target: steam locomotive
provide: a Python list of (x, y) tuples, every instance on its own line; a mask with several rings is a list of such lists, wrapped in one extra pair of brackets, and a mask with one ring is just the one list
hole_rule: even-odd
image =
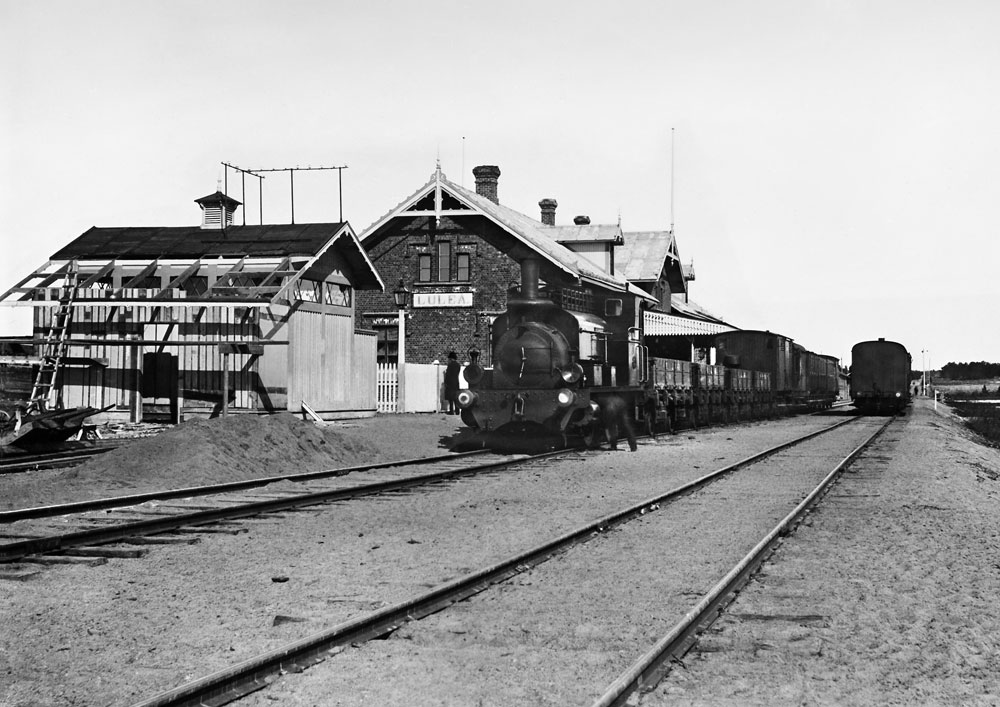
[(911, 356), (902, 344), (880, 338), (876, 341), (858, 342), (852, 349), (852, 360), (850, 380), (850, 395), (855, 407), (865, 413), (901, 413), (910, 403), (910, 384)]
[(602, 440), (604, 411), (623, 401), (633, 420), (649, 433), (657, 430), (776, 415), (787, 411), (830, 406), (838, 395), (837, 359), (806, 351), (786, 337), (768, 332), (730, 332), (718, 335), (715, 347), (725, 353), (723, 366), (652, 356), (642, 326), (645, 301), (631, 293), (600, 292), (577, 298), (563, 290), (545, 292), (540, 289), (538, 263), (531, 258), (521, 261), (521, 287), (508, 297), (508, 309), (494, 321), (491, 332), (492, 369), (481, 366), (479, 352), (472, 351), (464, 375), (469, 386), (457, 394), (463, 423), (474, 430), (478, 445), (507, 449), (569, 446), (580, 443), (594, 447)]

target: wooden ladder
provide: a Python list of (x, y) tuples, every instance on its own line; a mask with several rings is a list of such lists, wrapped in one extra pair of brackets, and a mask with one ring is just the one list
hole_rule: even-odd
[(79, 285), (79, 273), (74, 261), (68, 266), (60, 293), (59, 304), (52, 316), (50, 328), (42, 347), (40, 365), (36, 376), (26, 412), (46, 412), (53, 404), (53, 397), (57, 376), (67, 349), (67, 341), (72, 320), (73, 303), (77, 296)]

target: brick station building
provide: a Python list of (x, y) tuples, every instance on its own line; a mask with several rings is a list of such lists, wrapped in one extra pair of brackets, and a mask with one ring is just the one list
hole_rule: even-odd
[(610, 291), (628, 291), (639, 296), (645, 309), (658, 311), (661, 317), (688, 319), (688, 314), (672, 313), (674, 307), (686, 301), (688, 282), (694, 275), (682, 266), (672, 231), (624, 233), (620, 224), (591, 224), (589, 218), (577, 215), (571, 225), (556, 225), (557, 200), (549, 198), (539, 200), (540, 218), (536, 219), (500, 203), (498, 191), (500, 168), (487, 164), (474, 168), (475, 192), (449, 181), (438, 167), (427, 182), (362, 233), (362, 243), (386, 285), (384, 292), (358, 292), (359, 325), (377, 331), (379, 362), (398, 362), (398, 312), (392, 294), (402, 284), (411, 294), (405, 322), (405, 358), (410, 364), (443, 361), (452, 349), (463, 359), (470, 348), (482, 350), (484, 365), (490, 365), (489, 328), (494, 318), (506, 309), (508, 292), (520, 282), (519, 260), (537, 256), (545, 265), (541, 278), (550, 284), (550, 296), (586, 299)]

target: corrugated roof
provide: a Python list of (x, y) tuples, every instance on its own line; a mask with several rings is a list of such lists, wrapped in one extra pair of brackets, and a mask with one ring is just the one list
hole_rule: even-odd
[(611, 242), (619, 244), (623, 241), (623, 235), (620, 226), (616, 224), (587, 224), (583, 225), (543, 226), (553, 239), (559, 242)]
[(688, 299), (686, 300), (684, 295), (671, 294), (671, 308), (672, 312), (685, 316), (720, 322), (725, 322), (722, 318), (710, 312), (702, 306)]
[(51, 256), (52, 260), (87, 259), (120, 259), (187, 258), (247, 256), (261, 257), (311, 256), (320, 251), (326, 243), (338, 233), (344, 225), (340, 223), (322, 223), (316, 224), (233, 226), (224, 229), (203, 229), (197, 226), (179, 227), (93, 227)]
[(628, 280), (637, 282), (658, 280), (668, 257), (674, 257), (680, 275), (680, 266), (674, 236), (671, 231), (641, 231), (624, 233), (624, 243), (615, 249), (615, 266)]

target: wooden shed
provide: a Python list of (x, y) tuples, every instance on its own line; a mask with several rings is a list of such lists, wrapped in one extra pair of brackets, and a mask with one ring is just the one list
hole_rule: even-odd
[(196, 201), (203, 210), (202, 226), (91, 228), (53, 255), (50, 260), (0, 297), (0, 304), (33, 307), (33, 337), (41, 363), (30, 402), (38, 410), (84, 406), (106, 409), (105, 417), (181, 420), (184, 416), (239, 412), (301, 411), (304, 405), (326, 419), (376, 414), (376, 335), (356, 328), (355, 291), (385, 288), (349, 223), (232, 226), (232, 214), (240, 204), (220, 191)]

